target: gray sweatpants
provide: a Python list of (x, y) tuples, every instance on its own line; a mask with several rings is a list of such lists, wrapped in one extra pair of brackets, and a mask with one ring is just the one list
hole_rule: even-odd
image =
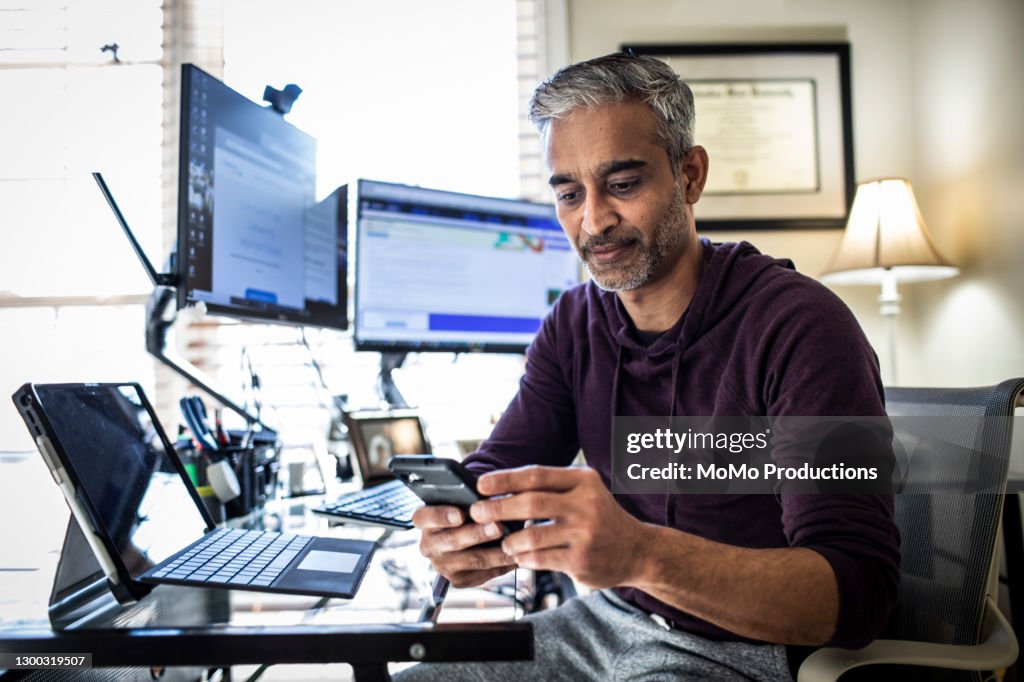
[(609, 591), (601, 591), (582, 598), (571, 599), (560, 607), (528, 616), (527, 620), (533, 624), (535, 643), (535, 659), (530, 662), (420, 664), (395, 675), (396, 682), (421, 682), (459, 680), (487, 682), (539, 682), (543, 680), (657, 681), (706, 680), (791, 680), (785, 647), (778, 645), (759, 645), (735, 642), (716, 642), (676, 630), (667, 630), (639, 609), (625, 602)]

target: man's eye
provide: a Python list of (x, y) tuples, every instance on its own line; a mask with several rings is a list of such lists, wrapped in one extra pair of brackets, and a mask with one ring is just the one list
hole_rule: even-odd
[(614, 182), (609, 185), (612, 191), (618, 194), (623, 194), (628, 193), (635, 189), (640, 182), (637, 180), (628, 180), (626, 181), (620, 181)]
[(578, 198), (580, 193), (577, 191), (566, 191), (562, 192), (558, 192), (556, 195), (559, 202), (564, 203), (570, 203), (574, 201)]

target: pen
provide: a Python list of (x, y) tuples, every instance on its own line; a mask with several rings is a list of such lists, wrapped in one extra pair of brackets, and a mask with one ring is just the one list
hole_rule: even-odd
[(222, 445), (230, 445), (230, 440), (223, 427), (222, 418), (223, 409), (218, 407), (215, 411), (215, 423), (216, 435), (218, 442)]

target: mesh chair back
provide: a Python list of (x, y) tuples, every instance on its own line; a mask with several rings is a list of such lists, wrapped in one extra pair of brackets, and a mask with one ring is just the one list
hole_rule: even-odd
[[(991, 387), (955, 389), (933, 388), (886, 388), (887, 411), (893, 421), (897, 465), (903, 472), (926, 463), (929, 471), (941, 481), (965, 480), (973, 475), (999, 483), (996, 492), (949, 488), (901, 495), (898, 486), (894, 500), (896, 520), (901, 532), (901, 583), (899, 604), (884, 637), (888, 638), (962, 645), (978, 643), (982, 621), (989, 568), (995, 547), (1009, 461), (1014, 403), (1024, 387), (1024, 379), (1015, 379)], [(929, 417), (917, 420), (904, 417)]]

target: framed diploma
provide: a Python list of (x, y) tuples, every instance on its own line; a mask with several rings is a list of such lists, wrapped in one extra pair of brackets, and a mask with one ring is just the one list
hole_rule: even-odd
[(849, 45), (845, 43), (820, 44), (730, 44), (624, 45), (621, 49), (664, 59), (693, 90), (695, 105), (695, 143), (706, 147), (710, 160), (707, 184), (695, 211), (699, 230), (745, 229), (843, 228), (854, 192)]

